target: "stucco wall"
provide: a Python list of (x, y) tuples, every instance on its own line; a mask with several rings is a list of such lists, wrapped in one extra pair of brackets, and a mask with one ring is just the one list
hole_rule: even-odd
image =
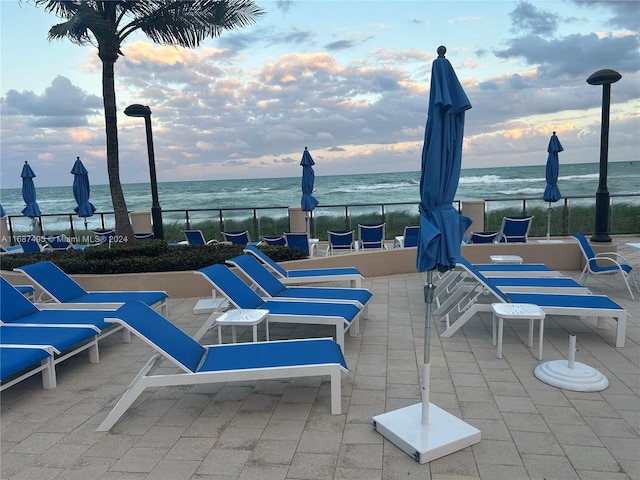
[[(181, 272), (107, 275), (73, 275), (73, 278), (87, 290), (158, 290), (165, 291), (172, 297), (182, 298), (189, 297), (206, 297), (211, 295), (211, 284), (200, 275), (190, 272)], [(555, 270), (582, 270), (584, 263), (583, 258), (577, 243), (570, 238), (561, 243), (539, 243), (535, 241), (527, 244), (494, 244), (462, 245), (462, 255), (473, 263), (489, 263), (491, 254), (520, 255), (527, 263), (544, 263)], [(328, 257), (315, 257), (310, 259), (283, 263), (286, 269), (352, 266), (362, 272), (365, 277), (389, 275), (415, 272), (416, 248), (392, 249), (381, 252), (359, 252)], [(21, 274), (12, 272), (2, 271), (2, 275), (13, 284), (23, 284), (29, 281)], [(615, 251), (615, 244), (592, 244), (595, 251)]]

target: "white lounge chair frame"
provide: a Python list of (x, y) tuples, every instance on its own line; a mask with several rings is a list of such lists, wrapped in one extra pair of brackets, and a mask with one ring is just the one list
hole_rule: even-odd
[[(186, 366), (149, 338), (127, 323), (125, 319), (114, 317), (107, 320), (124, 326), (158, 352), (151, 358), (134, 379), (112, 410), (98, 427), (96, 431), (108, 431), (122, 416), (146, 388), (219, 383), (241, 381), (250, 381), (315, 376), (329, 376), (331, 384), (331, 414), (336, 415), (341, 413), (341, 372), (347, 371), (340, 363), (328, 361), (323, 363), (271, 367), (205, 371), (193, 371)], [(214, 349), (234, 349), (259, 350), (261, 344), (250, 343), (242, 344), (223, 344), (202, 346), (208, 351)], [(154, 369), (162, 359), (168, 359), (182, 371), (174, 374), (152, 374)], [(135, 309), (142, 308), (149, 315), (158, 315), (157, 321), (170, 323), (145, 305), (138, 302), (131, 302), (120, 309), (131, 309), (131, 303), (136, 303)], [(293, 342), (333, 342), (333, 339), (316, 339), (287, 340), (267, 342), (272, 345)], [(184, 333), (172, 325), (178, 332)], [(203, 356), (200, 365), (205, 360)]]

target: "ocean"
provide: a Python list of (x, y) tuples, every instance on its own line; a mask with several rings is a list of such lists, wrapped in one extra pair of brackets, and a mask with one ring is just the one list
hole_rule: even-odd
[[(300, 206), (301, 177), (175, 182), (162, 182), (158, 184), (159, 200), (163, 211), (172, 210)], [(314, 196), (321, 202), (319, 206), (392, 203), (417, 203), (419, 199), (419, 184), (420, 172), (402, 172), (331, 176), (316, 176)], [(545, 188), (545, 165), (467, 169), (462, 170), (456, 199), (504, 199), (541, 197)], [(598, 188), (599, 163), (561, 164), (558, 185), (563, 197), (593, 196)], [(609, 162), (607, 183), (610, 194), (640, 194), (640, 162)], [(71, 185), (60, 187), (38, 187), (36, 179), (37, 200), (43, 215), (73, 212), (75, 205)], [(149, 211), (151, 204), (150, 184), (125, 184), (123, 188), (129, 211)], [(21, 215), (24, 204), (20, 189), (0, 189), (0, 202), (9, 216)], [(108, 185), (91, 185), (91, 202), (97, 207), (97, 213), (113, 211)], [(59, 226), (48, 220), (47, 225), (51, 230)]]

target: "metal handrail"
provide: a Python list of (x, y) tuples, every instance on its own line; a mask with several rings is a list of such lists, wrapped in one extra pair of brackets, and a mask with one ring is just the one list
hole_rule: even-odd
[[(182, 220), (171, 220), (183, 223), (185, 229), (190, 229), (198, 213), (212, 212), (211, 218), (217, 218), (218, 227), (221, 231), (225, 231), (225, 223), (233, 220), (227, 220), (238, 213), (251, 212), (241, 217), (250, 224), (254, 238), (260, 238), (261, 234), (260, 218), (263, 211), (283, 211), (282, 217), (288, 217), (289, 211), (289, 206), (266, 206), (247, 208), (219, 208), (163, 209), (163, 214), (169, 215), (179, 213)], [(312, 229), (314, 222), (323, 216), (323, 211), (334, 209), (344, 209), (343, 216), (326, 215), (337, 219), (343, 218), (346, 226), (355, 229), (358, 225), (351, 225), (351, 218), (358, 216), (357, 210), (369, 209), (368, 215), (376, 216), (382, 221), (387, 221), (394, 209), (412, 213), (418, 220), (418, 202), (391, 202), (389, 203), (340, 204), (319, 204), (311, 215)], [(492, 211), (509, 209), (498, 205), (518, 203), (522, 205), (511, 210), (511, 214), (528, 214), (532, 207), (532, 203), (538, 204), (538, 210), (548, 203), (537, 197), (520, 197), (518, 198), (493, 198), (485, 199), (485, 224), (490, 223)], [(570, 234), (570, 210), (574, 201), (589, 201), (588, 205), (595, 204), (595, 199), (593, 195), (578, 196), (566, 197), (552, 206), (556, 210), (561, 210), (562, 219), (560, 232), (554, 233), (565, 236)], [(42, 214), (38, 219), (38, 226), (41, 236), (46, 228), (46, 219), (54, 217), (67, 217), (69, 224), (69, 230), (72, 236), (76, 236), (77, 230), (73, 221), (78, 221), (78, 217), (72, 213), (66, 213)], [(101, 228), (112, 228), (114, 223), (112, 211), (95, 212), (94, 217), (99, 217)], [(630, 198), (640, 198), (640, 193), (635, 194), (611, 194), (611, 208), (616, 205), (616, 200)], [(8, 227), (11, 238), (15, 238), (14, 219), (24, 220), (25, 216), (15, 215), (8, 215)], [(640, 218), (630, 226), (632, 231), (623, 232), (633, 234), (640, 233)], [(453, 203), (461, 214), (463, 200), (457, 200)], [(612, 214), (609, 223), (614, 224), (616, 220)], [(399, 210), (395, 207), (404, 207)], [(522, 210), (517, 212), (518, 207)], [(393, 235), (392, 231), (387, 233)]]

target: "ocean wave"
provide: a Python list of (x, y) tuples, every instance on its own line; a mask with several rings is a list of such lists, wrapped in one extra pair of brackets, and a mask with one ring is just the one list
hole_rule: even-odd
[(500, 190), (495, 193), (499, 194), (513, 196), (521, 196), (519, 197), (530, 195), (542, 194), (545, 189), (543, 188), (517, 188), (519, 189), (507, 190)]
[(349, 194), (355, 192), (377, 191), (382, 190), (390, 190), (402, 188), (415, 188), (420, 182), (415, 183), (410, 181), (408, 182), (380, 183), (367, 185), (359, 184), (353, 184), (329, 188), (326, 193), (344, 193)]
[(489, 185), (494, 184), (517, 183), (527, 183), (545, 181), (545, 178), (508, 178), (497, 175), (484, 175), (482, 176), (476, 176), (460, 177), (459, 184), (464, 185)]

